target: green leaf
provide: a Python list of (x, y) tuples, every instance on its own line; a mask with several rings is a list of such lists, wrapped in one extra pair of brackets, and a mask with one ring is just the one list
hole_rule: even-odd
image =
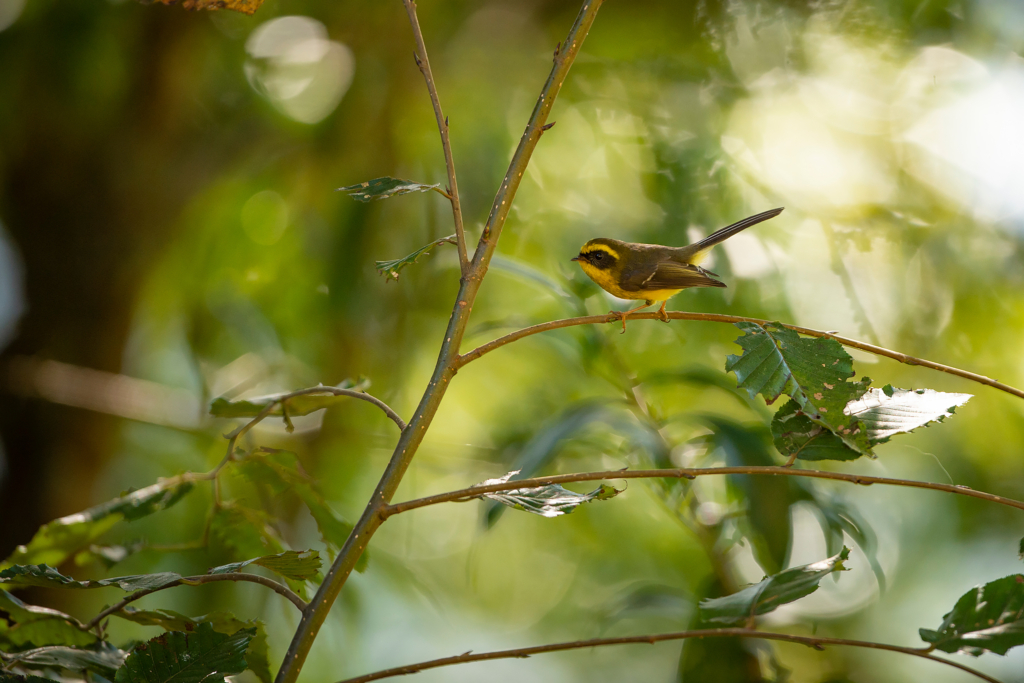
[[(844, 540), (844, 533), (850, 537), (864, 553), (875, 576), (879, 586), (880, 593), (884, 593), (886, 588), (886, 577), (877, 556), (878, 542), (873, 529), (857, 508), (837, 495), (822, 493), (813, 483), (799, 480), (793, 482), (797, 492), (798, 499), (809, 504), (817, 517), (825, 537), (827, 553), (834, 554), (841, 550)], [(833, 577), (838, 580), (838, 574)]]
[(856, 417), (846, 414), (844, 410), (848, 403), (864, 395), (870, 383), (866, 378), (860, 382), (847, 382), (854, 374), (851, 358), (837, 341), (825, 338), (805, 338), (777, 323), (763, 325), (743, 322), (735, 325), (746, 333), (735, 341), (745, 352), (740, 356), (727, 356), (726, 370), (736, 373), (739, 388), (745, 388), (752, 398), (759, 392), (769, 404), (783, 394), (788, 394), (810, 421), (832, 432), (847, 446), (859, 454), (870, 454), (870, 445), (865, 428)]
[(9, 625), (0, 618), (0, 644), (4, 645), (3, 649), (24, 649), (28, 647), (55, 646), (85, 647), (97, 643), (97, 636), (82, 629), (76, 619), (55, 609), (26, 604), (7, 591), (0, 590), (0, 614), (5, 614)]
[[(269, 405), (278, 401), (289, 392), (275, 394), (234, 401), (223, 398), (213, 400), (210, 407), (210, 415), (214, 417), (227, 418), (253, 418), (260, 414)], [(288, 416), (302, 416), (346, 402), (352, 402), (351, 397), (330, 394), (296, 396), (286, 400)], [(369, 380), (362, 378), (357, 382), (347, 379), (334, 388), (348, 389), (363, 392), (370, 386)], [(270, 412), (269, 416), (281, 416), (285, 413), (278, 402)]]
[[(936, 421), (942, 421), (970, 399), (973, 395), (939, 392), (928, 389), (912, 390), (900, 389), (887, 385), (881, 389), (871, 388), (862, 396), (849, 402), (844, 409), (844, 413), (859, 420), (864, 425), (870, 446), (884, 443), (897, 434), (907, 433)], [(796, 453), (800, 460), (850, 460), (858, 458), (861, 454), (851, 449), (835, 434), (810, 420), (795, 401), (789, 401), (775, 415), (772, 426), (776, 446), (781, 453), (788, 456)]]
[(788, 457), (796, 454), (798, 459), (807, 461), (836, 460), (842, 461), (859, 459), (862, 454), (852, 449), (830, 430), (810, 420), (795, 401), (790, 400), (778, 410), (772, 420), (771, 427), (775, 446), (782, 455)]
[(380, 177), (354, 185), (338, 188), (337, 191), (346, 192), (355, 199), (361, 202), (386, 199), (393, 196), (415, 192), (423, 192), (435, 190), (439, 191), (440, 184), (423, 184), (392, 177)]
[[(737, 638), (709, 638), (705, 639), (688, 639), (683, 641), (677, 675), (677, 683), (770, 683), (784, 683), (778, 679), (767, 677), (759, 652), (772, 652), (770, 646), (763, 646), (752, 640)], [(703, 621), (698, 612), (693, 614), (687, 626), (687, 630), (700, 630), (718, 627)], [(700, 593), (707, 597), (721, 597), (723, 590), (719, 583), (715, 581)]]
[(181, 575), (171, 572), (165, 572), (141, 575), (134, 575), (91, 581), (78, 581), (61, 573), (54, 568), (47, 565), (16, 565), (0, 571), (0, 582), (16, 587), (35, 586), (83, 589), (115, 586), (129, 592), (159, 588), (182, 579)]
[(845, 570), (844, 563), (848, 558), (849, 551), (845, 546), (839, 554), (820, 562), (789, 569), (769, 577), (734, 594), (719, 598), (702, 600), (700, 604), (700, 614), (705, 621), (721, 624), (739, 624), (746, 623), (755, 616), (771, 612), (781, 605), (793, 602), (814, 592), (822, 578), (836, 571)]
[[(727, 480), (731, 487), (739, 493), (745, 507), (745, 522), (741, 527), (745, 535), (750, 541), (755, 559), (768, 575), (777, 573), (787, 564), (792, 544), (791, 506), (794, 501), (793, 483), (787, 478), (744, 475), (729, 475)], [(706, 415), (703, 419), (713, 431), (710, 441), (724, 453), (727, 466), (763, 466), (776, 464), (763, 439), (760, 435), (736, 423)]]
[(122, 520), (132, 521), (171, 507), (185, 496), (192, 488), (192, 483), (178, 478), (170, 478), (78, 513), (49, 522), (41, 527), (27, 545), (20, 546), (5, 560), (0, 564), (0, 569), (17, 564), (46, 564), (58, 566), (71, 556), (92, 543), (100, 536)]
[(200, 623), (194, 632), (168, 632), (136, 647), (116, 673), (115, 683), (222, 683), (225, 676), (240, 673), (248, 667), (244, 656), (250, 642), (256, 635), (256, 628), (242, 629), (231, 635), (218, 633), (210, 623)]
[[(290, 492), (301, 499), (314, 519), (324, 542), (329, 548), (336, 551), (343, 546), (353, 527), (328, 504), (316, 483), (302, 468), (296, 455), (292, 452), (267, 448), (260, 448), (238, 466), (238, 471), (252, 481), (268, 485), (275, 494)], [(365, 552), (356, 568), (361, 571), (365, 568), (367, 556)]]
[(404, 268), (415, 263), (419, 257), (426, 255), (435, 247), (445, 243), (457, 244), (457, 240), (456, 235), (451, 235), (432, 242), (399, 259), (375, 261), (375, 267), (379, 273), (385, 276), (386, 280), (393, 279), (398, 280), (400, 271)]
[(236, 572), (252, 563), (268, 569), (279, 575), (292, 580), (303, 581), (317, 578), (322, 564), (317, 550), (296, 551), (290, 550), (278, 554), (259, 557), (244, 561), (224, 565), (210, 569), (207, 574), (219, 574)]
[(108, 679), (112, 679), (116, 671), (124, 661), (127, 653), (107, 643), (101, 642), (90, 648), (76, 648), (60, 646), (42, 647), (15, 653), (6, 659), (6, 664), (33, 670), (58, 668), (79, 672), (95, 672)]
[(194, 631), (203, 623), (209, 623), (217, 633), (233, 634), (244, 628), (256, 628), (256, 634), (250, 642), (245, 657), (249, 669), (255, 673), (262, 683), (272, 683), (273, 679), (269, 666), (267, 638), (264, 622), (257, 620), (244, 621), (227, 612), (216, 612), (194, 618), (169, 610), (162, 609), (152, 610), (138, 610), (129, 606), (113, 615), (145, 626), (156, 626), (168, 631)]
[(976, 586), (959, 598), (952, 611), (946, 614), (938, 630), (919, 629), (921, 638), (943, 652), (967, 654), (977, 656), (987, 651), (1002, 655), (1013, 647), (1024, 644), (1024, 576), (1017, 574), (992, 581), (982, 586)]
[[(506, 491), (485, 493), (481, 495), (509, 507), (546, 517), (555, 517), (570, 513), (582, 504), (596, 500), (606, 500), (614, 497), (623, 491), (608, 485), (603, 485), (591, 492), (584, 494), (573, 492), (559, 485), (552, 484), (538, 487), (515, 489)], [(507, 482), (520, 471), (515, 470), (499, 478), (487, 480), (477, 485), (482, 486)]]
[(104, 568), (109, 569), (146, 547), (147, 543), (141, 540), (119, 545), (107, 546), (91, 545), (75, 554), (74, 559), (75, 564), (80, 567), (92, 564), (101, 564)]
[[(233, 556), (244, 561), (255, 556), (260, 557), (284, 553), (285, 549), (279, 536), (271, 523), (273, 519), (264, 512), (233, 503), (224, 506), (216, 512), (210, 525), (211, 535), (220, 545), (229, 550)], [(288, 586), (304, 599), (308, 599), (307, 582), (285, 579)]]

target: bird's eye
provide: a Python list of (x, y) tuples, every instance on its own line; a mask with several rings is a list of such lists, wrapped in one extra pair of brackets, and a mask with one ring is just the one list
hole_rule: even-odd
[(594, 255), (594, 259), (598, 261), (602, 260), (604, 255), (602, 252), (598, 252)]

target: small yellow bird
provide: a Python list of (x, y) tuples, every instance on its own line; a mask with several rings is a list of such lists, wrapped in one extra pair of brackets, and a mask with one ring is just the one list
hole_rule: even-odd
[(646, 301), (643, 305), (624, 311), (610, 311), (622, 320), (622, 332), (625, 332), (627, 316), (631, 313), (661, 301), (661, 306), (658, 312), (665, 323), (669, 321), (665, 308), (667, 300), (684, 289), (694, 287), (727, 287), (724, 283), (711, 277), (718, 275), (700, 267), (699, 263), (712, 247), (747, 228), (776, 216), (784, 209), (776, 208), (747, 218), (722, 229), (696, 243), (683, 247), (672, 247), (629, 242), (608, 238), (598, 238), (588, 241), (581, 249), (579, 255), (573, 258), (591, 279), (609, 293), (619, 298)]

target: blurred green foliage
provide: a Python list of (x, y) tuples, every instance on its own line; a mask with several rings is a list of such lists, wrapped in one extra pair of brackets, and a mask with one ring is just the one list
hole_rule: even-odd
[[(192, 396), (197, 407), (367, 376), (373, 392), (408, 418), (430, 374), (459, 280), (456, 249), (440, 247), (388, 283), (373, 267), (452, 233), (450, 206), (433, 191), (364, 204), (334, 190), (384, 176), (445, 185), (438, 135), (400, 2), (268, 2), (252, 17), (119, 2), (0, 1), (0, 216), (3, 244), (20, 258), (25, 312), (18, 321), (0, 311), (8, 344), (2, 361), (31, 356), (140, 379)], [(730, 287), (684, 292), (668, 304), (677, 309), (734, 313), (832, 330), (1023, 386), (1024, 256), (1020, 119), (1024, 111), (1024, 10), (1011, 1), (919, 0), (624, 2), (608, 0), (569, 77), (518, 196), (466, 339), (466, 349), (523, 325), (619, 307), (567, 261), (594, 236), (679, 245), (762, 209), (785, 205), (786, 213), (725, 243), (710, 264)], [(691, 482), (634, 481), (625, 493), (553, 520), (470, 504), (437, 506), (394, 517), (374, 538), (369, 571), (351, 578), (302, 675), (324, 683), (375, 669), (464, 651), (672, 629), (698, 623), (697, 602), (853, 546), (848, 573), (765, 618), (771, 628), (918, 645), (917, 628), (940, 623), (965, 590), (1016, 571), (1017, 511), (932, 492), (710, 476)], [(525, 475), (625, 467), (783, 462), (770, 448), (770, 407), (740, 391), (722, 367), (739, 332), (717, 324), (632, 322), (625, 336), (609, 325), (537, 334), (460, 370), (397, 499), (456, 489), (521, 468)], [(370, 494), (394, 443), (394, 427), (375, 407), (351, 400), (294, 421), (293, 434), (274, 418), (249, 433), (238, 447), (284, 449), (288, 476), (268, 465), (265, 480), (228, 470), (207, 548), (200, 548), (215, 496), (205, 484), (159, 514), (111, 525), (82, 541), (81, 565), (60, 567), (81, 580), (164, 571), (186, 575), (284, 550), (316, 548), (329, 559)], [(76, 409), (38, 378), (4, 384), (0, 396), (0, 557), (29, 542), (39, 526), (186, 470), (206, 471), (224, 457), (226, 422), (194, 414), (187, 430), (164, 427), (166, 407), (79, 376)], [(469, 239), (473, 245), (559, 41), (579, 8), (571, 2), (487, 3), (420, 3), (420, 17), (451, 133)], [(498, 680), (750, 680), (853, 681), (961, 680), (931, 664), (891, 654), (716, 641), (576, 652), (421, 673), (423, 681)], [(977, 394), (954, 419), (874, 447), (878, 458), (834, 465), (847, 471), (945, 481), (1023, 499), (1024, 412), (1018, 399), (961, 380), (852, 351), (854, 370), (885, 385)], [(297, 621), (290, 605), (257, 586), (217, 584), (158, 593), (139, 602), (198, 618), (224, 608), (267, 623), (270, 669), (275, 669)], [(85, 618), (116, 599), (100, 592), (33, 589), (21, 598)], [(1022, 681), (1020, 650), (971, 662), (1004, 681)], [(159, 627), (117, 620), (107, 632), (117, 642), (156, 636)], [(122, 419), (106, 392), (150, 411), (151, 421)], [(112, 569), (98, 559), (111, 547), (132, 549)], [(2, 282), (14, 292), (19, 269), (8, 268)]]

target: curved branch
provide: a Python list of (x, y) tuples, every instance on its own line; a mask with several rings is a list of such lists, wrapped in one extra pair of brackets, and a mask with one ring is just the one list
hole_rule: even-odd
[[(1023, 399), (1024, 391), (978, 374), (909, 355), (828, 332), (782, 323), (785, 328), (807, 336), (832, 339), (846, 346), (889, 358), (905, 364), (925, 367), (947, 373), (995, 388)], [(460, 367), (496, 349), (523, 338), (546, 331), (587, 324), (601, 324), (620, 321), (620, 317), (610, 314), (563, 319), (546, 322), (516, 331), (485, 344), (459, 357), (458, 362)], [(773, 324), (773, 321), (735, 315), (685, 312), (668, 312), (669, 319), (729, 323), (748, 322), (760, 324)], [(649, 320), (660, 319), (658, 313), (630, 313), (630, 320)]]
[(680, 478), (693, 479), (700, 476), (717, 475), (767, 475), (804, 477), (844, 481), (865, 486), (875, 484), (936, 490), (980, 499), (1024, 510), (1024, 502), (956, 485), (814, 470), (805, 470), (779, 466), (737, 466), (731, 467), (658, 469), (640, 470), (616, 470), (565, 474), (514, 480), (494, 484), (480, 485), (387, 506), (381, 513), (384, 518), (407, 511), (446, 502), (462, 502), (481, 497), (483, 494), (555, 484), (601, 480), (659, 478)]
[(368, 402), (378, 407), (402, 430), (406, 429), (406, 424), (397, 413), (381, 400), (365, 392), (348, 389), (326, 386), (318, 386), (298, 390), (277, 396), (259, 413), (247, 423), (239, 427), (227, 435), (228, 439), (236, 440), (254, 427), (273, 412), (275, 407), (282, 405), (288, 400), (299, 396), (317, 394), (329, 394), (339, 396), (347, 396)]
[(443, 193), (451, 202), (456, 233), (461, 273), (467, 275), (470, 265), (465, 238), (463, 220), (455, 170), (450, 144), (448, 120), (443, 114), (431, 69), (422, 32), (416, 12), (416, 4), (414, 0), (403, 0), (412, 28), (416, 44), (415, 60), (426, 82), (441, 138), (448, 178), (448, 193)]
[(120, 611), (129, 604), (141, 598), (156, 592), (183, 585), (199, 585), (222, 581), (250, 582), (259, 584), (271, 589), (286, 598), (302, 612), (308, 604), (285, 585), (259, 575), (236, 572), (235, 573), (211, 574), (185, 577), (170, 583), (155, 588), (139, 590), (105, 609), (85, 625), (86, 630), (90, 630), (106, 617)]
[(1001, 683), (996, 679), (965, 665), (930, 654), (927, 648), (918, 649), (865, 641), (836, 638), (805, 636), (765, 632), (744, 628), (723, 628), (610, 638), (599, 638), (474, 654), (470, 652), (459, 655), (398, 667), (343, 680), (339, 683), (365, 683), (395, 676), (414, 674), (425, 670), (459, 664), (509, 658), (526, 658), (538, 654), (613, 645), (634, 644), (653, 644), (666, 641), (727, 637), (749, 638), (797, 643), (822, 651), (828, 645), (835, 645), (888, 651), (909, 655), (933, 661), (961, 670), (989, 683)]

